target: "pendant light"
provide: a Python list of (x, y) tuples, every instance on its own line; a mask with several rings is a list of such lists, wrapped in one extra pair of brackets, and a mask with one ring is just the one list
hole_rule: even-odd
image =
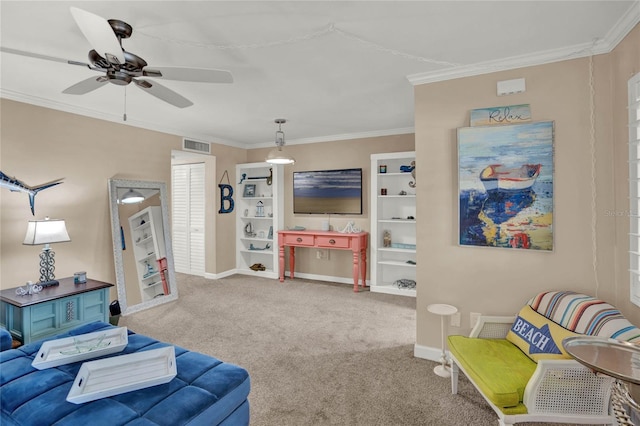
[(130, 189), (122, 196), (121, 203), (126, 204), (133, 204), (142, 202), (145, 198), (141, 193), (133, 189)]
[(277, 148), (271, 150), (267, 156), (265, 161), (271, 164), (282, 164), (286, 165), (295, 163), (295, 159), (283, 151), (283, 147), (285, 143), (285, 138), (284, 133), (281, 129), (282, 124), (286, 123), (286, 119), (276, 119), (275, 122), (278, 126), (278, 132), (276, 130), (275, 141)]

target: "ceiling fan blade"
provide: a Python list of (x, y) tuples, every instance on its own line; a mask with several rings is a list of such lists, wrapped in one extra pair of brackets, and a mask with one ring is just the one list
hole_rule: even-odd
[(166, 102), (179, 108), (184, 108), (193, 105), (191, 101), (174, 91), (156, 82), (150, 82), (145, 80), (133, 79), (136, 85), (148, 93)]
[(111, 26), (106, 19), (94, 14), (72, 6), (70, 10), (77, 24), (84, 35), (87, 39), (94, 50), (100, 55), (112, 63), (116, 59), (121, 64), (126, 63), (118, 38), (115, 34)]
[(154, 77), (160, 77), (165, 79), (190, 82), (219, 83), (233, 83), (233, 76), (229, 71), (213, 69), (190, 68), (182, 67), (162, 67), (150, 68), (146, 67), (143, 71), (143, 76)]
[(89, 64), (77, 61), (69, 60), (65, 59), (37, 53), (24, 51), (16, 49), (5, 47), (0, 46), (0, 51), (6, 53), (35, 58), (40, 59), (56, 62), (83, 66), (91, 68)]
[(101, 87), (108, 82), (102, 77), (92, 77), (81, 81), (69, 87), (62, 92), (66, 94), (80, 95), (88, 93)]

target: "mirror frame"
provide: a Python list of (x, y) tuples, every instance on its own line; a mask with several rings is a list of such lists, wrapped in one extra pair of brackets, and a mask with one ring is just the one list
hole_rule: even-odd
[(168, 209), (166, 184), (162, 182), (119, 179), (110, 178), (108, 182), (109, 187), (110, 210), (112, 229), (112, 238), (118, 299), (123, 316), (173, 301), (178, 299), (178, 291), (175, 273), (174, 260), (170, 232), (164, 232), (167, 262), (167, 268), (170, 293), (166, 296), (139, 303), (133, 306), (127, 305), (126, 294), (121, 235), (121, 223), (118, 208), (118, 197), (117, 192), (118, 188), (159, 189), (164, 230), (170, 230)]

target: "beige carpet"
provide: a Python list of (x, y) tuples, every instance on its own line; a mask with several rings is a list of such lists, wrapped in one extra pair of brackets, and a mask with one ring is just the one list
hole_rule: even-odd
[(457, 395), (451, 395), (449, 380), (435, 376), (432, 370), (436, 363), (413, 357), (415, 337), (415, 299), (369, 292), (353, 293), (351, 286), (298, 279), (281, 282), (275, 280), (236, 275), (218, 281), (178, 274), (179, 297), (177, 301), (121, 318), (120, 323), (134, 331), (244, 367), (249, 371), (253, 385), (249, 397), (251, 407), (251, 424), (256, 426), (345, 425), (479, 425), (497, 425), (497, 417), (463, 375)]

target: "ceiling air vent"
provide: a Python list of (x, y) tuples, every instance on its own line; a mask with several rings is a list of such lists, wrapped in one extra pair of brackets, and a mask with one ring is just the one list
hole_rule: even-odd
[(197, 153), (211, 154), (211, 148), (210, 143), (191, 140), (189, 139), (183, 138), (183, 145), (182, 149), (186, 151), (199, 152)]

